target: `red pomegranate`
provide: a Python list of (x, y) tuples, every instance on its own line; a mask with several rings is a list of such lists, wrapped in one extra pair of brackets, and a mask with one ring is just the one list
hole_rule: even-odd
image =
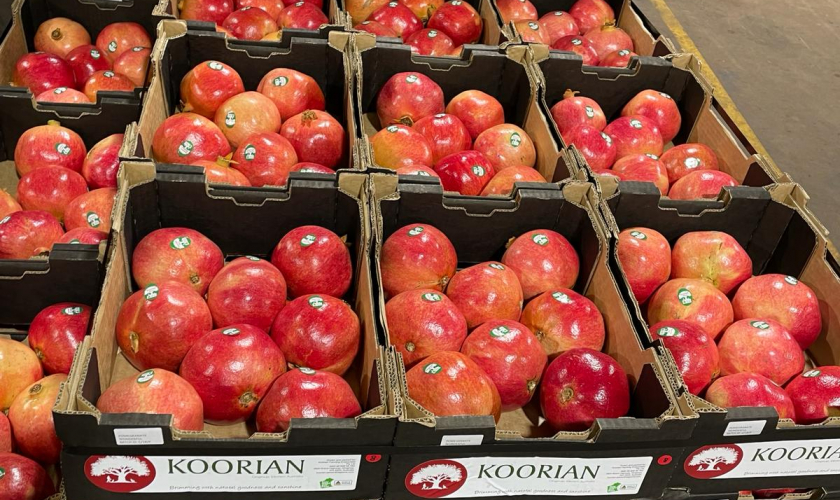
[(584, 38), (590, 42), (598, 55), (599, 60), (603, 60), (608, 55), (614, 52), (622, 50), (632, 51), (635, 49), (633, 41), (625, 31), (616, 27), (613, 20), (599, 27), (594, 28), (584, 33)]
[(549, 32), (542, 26), (540, 22), (535, 20), (531, 21), (524, 21), (515, 21), (513, 24), (522, 41), (526, 43), (538, 43), (548, 45), (549, 43)]
[(137, 87), (145, 87), (151, 52), (151, 48), (138, 46), (126, 51), (115, 60), (113, 66), (114, 72), (126, 76)]
[(528, 0), (496, 0), (495, 5), (502, 20), (505, 24), (515, 21), (536, 21), (539, 16), (536, 7)]
[(79, 46), (70, 51), (65, 59), (72, 69), (78, 86), (82, 89), (89, 78), (98, 71), (112, 70), (112, 66), (109, 60), (100, 51), (96, 46), (88, 44)]
[(372, 21), (378, 22), (390, 28), (400, 37), (407, 40), (415, 33), (423, 29), (423, 22), (415, 15), (413, 11), (403, 4), (396, 1), (392, 1), (378, 9), (371, 14), (369, 18)]
[(383, 244), (379, 263), (382, 279), (382, 286), (388, 298), (409, 290), (428, 289), (443, 291), (455, 273), (458, 261), (455, 249), (450, 240), (439, 230), (432, 226), (424, 224), (412, 224), (399, 229), (389, 236)]
[(213, 278), (223, 266), (224, 257), (219, 247), (198, 231), (181, 227), (172, 227), (155, 230), (143, 238), (135, 248), (132, 259), (132, 275), (139, 286), (143, 287), (172, 280), (188, 285), (203, 296)]
[(253, 134), (245, 138), (232, 157), (233, 167), (244, 175), (253, 186), (262, 186), (266, 185), (279, 186), (285, 185), (292, 167), (298, 162), (298, 158), (292, 145), (285, 137), (273, 132)]
[(91, 102), (96, 102), (98, 91), (116, 91), (131, 92), (135, 87), (134, 83), (125, 76), (106, 69), (105, 71), (98, 71), (92, 74), (84, 84), (83, 91)]
[(516, 182), (541, 183), (547, 183), (546, 179), (534, 168), (525, 166), (516, 166), (514, 167), (509, 167), (497, 173), (484, 188), (481, 193), (481, 196), (508, 196), (514, 189)]
[(638, 56), (638, 54), (630, 50), (624, 49), (609, 53), (601, 59), (599, 65), (605, 67), (616, 67), (623, 68), (628, 66), (632, 57)]
[(82, 174), (91, 189), (105, 188), (107, 187), (116, 188), (117, 184), (117, 176), (120, 164), (119, 159), (119, 151), (123, 142), (124, 134), (113, 134), (103, 139), (94, 145), (88, 152), (81, 169)]
[(580, 92), (570, 90), (566, 90), (563, 96), (563, 99), (552, 106), (550, 111), (556, 125), (561, 135), (565, 134), (574, 128), (581, 125), (588, 125), (598, 130), (603, 130), (607, 124), (605, 115), (599, 104), (591, 98), (576, 95)]
[(52, 215), (43, 211), (31, 211), (25, 210), (11, 213), (0, 220), (0, 259), (27, 259), (50, 252), (53, 244), (63, 236), (64, 232), (59, 221)]
[(366, 20), (354, 26), (355, 31), (356, 30), (367, 32), (377, 36), (390, 37), (398, 37), (397, 33), (389, 27), (379, 22)]
[(16, 144), (14, 157), (15, 165), (20, 176), (25, 175), (34, 169), (49, 166), (61, 166), (77, 172), (81, 170), (86, 153), (86, 148), (80, 136), (71, 130), (61, 126), (57, 121), (51, 121), (46, 125), (36, 126), (23, 133)]
[(36, 96), (36, 101), (41, 102), (82, 103), (89, 103), (91, 102), (85, 94), (75, 89), (64, 87), (57, 87), (57, 88), (45, 91)]
[(152, 151), (155, 161), (166, 163), (179, 163), (190, 164), (200, 160), (214, 160), (220, 156), (224, 157), (231, 153), (231, 147), (226, 137), (215, 123), (198, 114), (192, 113), (178, 113), (166, 119), (155, 131), (152, 144)]
[(270, 71), (264, 76), (257, 87), (257, 91), (261, 93), (273, 101), (281, 115), (282, 120), (286, 120), (309, 109), (323, 111), (325, 107), (325, 97), (318, 83), (311, 77), (301, 72), (285, 68), (278, 68)]
[(63, 221), (65, 208), (70, 201), (87, 192), (87, 185), (84, 179), (79, 173), (63, 167), (49, 166), (33, 170), (22, 177), (18, 183), (17, 191), (18, 195), (18, 201), (24, 210), (43, 210), (56, 217), (59, 221)]
[(259, 8), (243, 7), (228, 15), (221, 25), (230, 32), (235, 38), (245, 40), (260, 40), (265, 36), (270, 33), (278, 31), (278, 24), (272, 16), (264, 10)]
[(547, 31), (548, 43), (552, 44), (561, 38), (568, 36), (580, 35), (580, 31), (574, 18), (568, 12), (558, 11), (549, 12), (541, 17), (539, 21)]
[(0, 367), (0, 413), (4, 413), (13, 403), (16, 397), (30, 385), (40, 380), (43, 376), (42, 366), (35, 352), (25, 344), (18, 341), (6, 338), (0, 338), (0, 358), (4, 360)]
[(67, 375), (62, 373), (47, 376), (26, 388), (16, 397), (8, 412), (9, 421), (12, 427), (17, 448), (22, 454), (44, 464), (50, 465), (59, 463), (62, 445), (56, 433), (54, 424), (52, 411), (59, 393), (60, 385), (67, 381)]
[(585, 33), (592, 29), (599, 27), (616, 18), (613, 10), (607, 2), (603, 0), (578, 0), (568, 11), (575, 19), (580, 29), (581, 33)]
[(381, 126), (400, 123), (409, 126), (424, 117), (442, 113), (444, 109), (444, 98), (442, 90), (433, 80), (423, 74), (412, 72), (396, 73), (380, 89), (377, 99), (376, 109), (379, 120)]
[(676, 362), (678, 370), (688, 389), (692, 394), (699, 395), (720, 374), (720, 361), (718, 349), (712, 337), (701, 327), (691, 322), (680, 320), (666, 320), (655, 324), (650, 327), (651, 340), (660, 340), (665, 347), (669, 349)]
[(425, 136), (413, 128), (399, 124), (391, 124), (378, 132), (369, 140), (374, 161), (377, 166), (393, 169), (418, 165), (423, 166), (428, 166), (433, 164), (434, 159), (432, 146)]
[(647, 154), (634, 154), (619, 158), (612, 167), (613, 171), (619, 174), (621, 179), (625, 181), (630, 181), (651, 182), (655, 184), (663, 196), (669, 193), (669, 189), (668, 178), (666, 169), (655, 155)]
[(476, 90), (467, 90), (454, 97), (446, 107), (446, 113), (454, 115), (465, 124), (473, 140), (486, 130), (494, 126), (503, 124), (505, 120), (504, 109), (497, 99), (483, 92)]
[(553, 291), (545, 292), (531, 300), (523, 310), (520, 321), (535, 334), (551, 359), (574, 348), (585, 348), (600, 350), (603, 346), (605, 339), (605, 328), (603, 318), (596, 305), (589, 299), (569, 289), (559, 288)]
[(269, 262), (250, 256), (238, 258), (227, 264), (212, 280), (207, 292), (207, 302), (215, 327), (220, 328), (241, 323), (255, 326), (268, 333), (275, 316), (286, 303), (286, 282), (280, 271)]
[(231, 160), (219, 156), (215, 162), (204, 160), (195, 161), (191, 166), (201, 168), (205, 174), (206, 182), (210, 184), (227, 184), (235, 186), (250, 186), (252, 185), (246, 176), (239, 171), (231, 167)]
[(624, 117), (643, 116), (655, 124), (661, 135), (663, 143), (668, 143), (676, 136), (680, 129), (681, 123), (681, 115), (676, 103), (669, 94), (652, 90), (644, 90), (638, 94), (626, 104), (621, 113)]
[(611, 137), (606, 133), (588, 125), (580, 125), (572, 129), (562, 136), (567, 145), (575, 146), (582, 155), (590, 167), (595, 170), (609, 169), (614, 163), (617, 156), (617, 148)]
[(530, 137), (523, 129), (511, 124), (502, 124), (490, 128), (481, 133), (476, 139), (473, 148), (483, 154), (497, 172), (507, 168), (523, 165), (533, 167), (536, 162), (536, 150), (533, 142)]
[(353, 270), (349, 251), (346, 245), (334, 232), (320, 226), (308, 225), (293, 229), (283, 237), (272, 252), (271, 263), (279, 269), (285, 279), (290, 297), (298, 297), (311, 294), (321, 294), (341, 298), (349, 289), (352, 282)]
[(300, 1), (290, 4), (283, 10), (277, 20), (280, 28), (293, 28), (309, 30), (317, 30), (322, 26), (329, 23), (329, 19), (319, 7), (310, 2), (304, 1)]
[(239, 74), (231, 67), (223, 63), (211, 60), (202, 63), (194, 67), (185, 75), (180, 84), (180, 99), (183, 104), (183, 111), (195, 113), (210, 119), (214, 118), (217, 110), (223, 103), (233, 96), (244, 92), (244, 84)]
[(582, 57), (584, 65), (598, 66), (601, 61), (594, 46), (588, 39), (575, 35), (570, 35), (558, 39), (550, 45), (552, 49), (576, 53)]
[(117, 192), (115, 188), (99, 188), (80, 195), (69, 202), (64, 212), (64, 224), (66, 229), (71, 230), (79, 227), (94, 229), (106, 232), (110, 231), (112, 222), (111, 218)]
[(448, 155), (435, 164), (434, 169), (440, 177), (444, 191), (453, 191), (465, 195), (478, 196), (496, 173), (491, 163), (482, 153), (474, 150), (469, 150)]
[(249, 136), (260, 133), (274, 133), (280, 131), (281, 119), (279, 111), (269, 98), (259, 92), (249, 91), (235, 95), (224, 102), (216, 111), (214, 122), (222, 132), (233, 147), (237, 147)]
[(108, 238), (108, 233), (95, 229), (80, 227), (67, 231), (56, 243), (75, 244), (90, 244), (97, 245), (102, 241)]
[(327, 112), (316, 110), (307, 110), (288, 119), (282, 126), (280, 134), (290, 142), (297, 154), (299, 161), (316, 163), (331, 168), (336, 167), (343, 158), (345, 142), (345, 131), (341, 124)]
[(691, 173), (696, 171), (705, 170), (719, 170), (719, 163), (715, 152), (709, 147), (703, 144), (697, 143), (686, 143), (670, 148), (661, 155), (660, 159), (668, 171), (669, 180), (672, 184)]
[(454, 115), (442, 113), (420, 119), (414, 124), (413, 129), (425, 137), (432, 149), (432, 161), (424, 165), (432, 165), (447, 155), (470, 149), (472, 141), (469, 132), (464, 124)]
[(28, 343), (38, 356), (47, 373), (69, 373), (75, 351), (81, 343), (88, 330), (91, 311), (90, 307), (82, 304), (62, 302), (47, 307), (39, 312), (31, 322), (28, 332)]
[(49, 475), (40, 464), (21, 455), (13, 453), (0, 453), (0, 468), (5, 472), (0, 479), (0, 489), (8, 499), (15, 500), (19, 499), (30, 500), (47, 498), (55, 493), (55, 489)]
[(473, 361), (465, 355), (458, 352), (443, 351), (432, 355), (409, 370), (405, 374), (409, 397), (425, 409), (437, 416), (476, 415), (492, 415), (497, 422), (501, 413), (501, 402), (499, 393), (490, 377)]
[(558, 288), (570, 288), (574, 286), (579, 273), (579, 260), (576, 250), (564, 236), (554, 231), (546, 229), (539, 229), (524, 233), (510, 243), (502, 258), (501, 262), (512, 269), (517, 276), (521, 285), (525, 300), (530, 299), (544, 292), (551, 291)]
[(439, 56), (448, 56), (452, 55), (456, 48), (451, 39), (445, 33), (432, 29), (422, 29), (415, 32), (406, 39), (406, 43), (412, 47), (412, 50), (422, 55)]
[(45, 52), (53, 54), (65, 59), (67, 59), (69, 53), (79, 46), (91, 44), (91, 39), (89, 34), (83, 26), (77, 22), (63, 17), (56, 17), (47, 20), (40, 24), (35, 34), (34, 41), (35, 50), (41, 52)]
[(28, 88), (32, 94), (37, 95), (49, 90), (59, 87), (77, 88), (73, 71), (70, 65), (58, 56), (43, 52), (36, 52), (23, 55), (16, 61), (11, 82), (15, 86)]
[(229, 14), (230, 15), (234, 9), (234, 4), (233, 0), (180, 0), (178, 3), (178, 8), (181, 19), (203, 21), (211, 22), (217, 25), (221, 25)]
[(444, 32), (451, 38), (456, 47), (469, 43), (476, 43), (481, 36), (483, 23), (480, 15), (470, 4), (462, 0), (451, 0), (438, 7), (427, 23), (427, 28), (434, 29)]
[(616, 119), (605, 128), (604, 132), (611, 137), (616, 148), (618, 158), (638, 154), (650, 154), (658, 156), (663, 153), (663, 140), (658, 127), (655, 122), (639, 115), (625, 116)]
[(259, 8), (267, 12), (272, 18), (276, 19), (285, 6), (284, 2), (281, 0), (236, 0), (236, 6), (238, 10), (245, 7)]
[(404, 291), (387, 301), (385, 308), (389, 342), (401, 353), (405, 366), (410, 367), (434, 353), (444, 351), (459, 351), (468, 333), (466, 320), (463, 315), (447, 296), (440, 292), (430, 289)]
[(619, 262), (635, 299), (642, 305), (657, 288), (670, 279), (671, 269), (671, 247), (666, 238), (659, 232), (649, 228), (641, 227), (631, 227), (620, 232), (618, 238), (617, 254)]
[(523, 296), (522, 288), (516, 275), (513, 270), (497, 262), (490, 261), (468, 267), (456, 273), (447, 287), (446, 294), (465, 316), (469, 328), (472, 329), (486, 321), (498, 319), (506, 319), (518, 321), (522, 312)]
[(669, 190), (668, 195), (671, 199), (684, 200), (703, 198), (717, 198), (724, 187), (730, 186), (736, 186), (740, 184), (737, 180), (728, 174), (720, 171), (708, 170), (701, 170), (692, 172), (676, 181)]
[(99, 33), (96, 40), (96, 45), (99, 49), (109, 60), (112, 64), (125, 52), (137, 47), (152, 47), (152, 42), (144, 28), (136, 22), (115, 22), (104, 27)]

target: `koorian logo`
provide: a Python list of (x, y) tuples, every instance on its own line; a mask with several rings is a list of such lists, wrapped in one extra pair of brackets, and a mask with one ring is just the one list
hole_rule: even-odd
[(430, 460), (415, 467), (406, 475), (405, 485), (409, 492), (421, 498), (438, 498), (447, 496), (458, 490), (467, 481), (467, 469), (461, 464), (451, 460)]
[(725, 445), (708, 445), (697, 449), (687, 458), (684, 464), (684, 470), (690, 476), (699, 479), (709, 479), (720, 476), (734, 469), (741, 461), (744, 455), (743, 451), (738, 445), (732, 444)]
[(142, 456), (126, 456), (96, 455), (88, 458), (85, 464), (85, 473), (89, 481), (99, 488), (116, 493), (126, 493), (136, 491), (146, 487), (154, 480), (156, 473), (154, 466), (149, 460)]

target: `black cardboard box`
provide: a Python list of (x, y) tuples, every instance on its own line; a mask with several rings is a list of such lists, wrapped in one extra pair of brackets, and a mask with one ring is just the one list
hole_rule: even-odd
[[(459, 470), (460, 479), (447, 485), (460, 489), (445, 496), (502, 498), (508, 494), (525, 499), (525, 495), (574, 497), (586, 494), (598, 499), (615, 496), (621, 498), (660, 497), (685, 440), (691, 435), (696, 419), (682, 417), (655, 350), (643, 348), (629, 322), (629, 314), (606, 263), (608, 242), (595, 208), (596, 198), (592, 184), (574, 181), (562, 184), (521, 184), (512, 199), (493, 199), (444, 194), (434, 180), (371, 173), (374, 221), (373, 274), (381, 283), (378, 259), (383, 241), (395, 231), (411, 222), (431, 224), (449, 236), (458, 253), (460, 267), (501, 257), (508, 240), (532, 229), (545, 228), (564, 234), (580, 253), (581, 271), (575, 289), (593, 300), (604, 316), (607, 333), (604, 351), (616, 358), (628, 374), (634, 395), (629, 418), (599, 419), (588, 431), (556, 433), (541, 422), (537, 397), (525, 409), (503, 413), (498, 425), (489, 417), (464, 416), (436, 417), (412, 400), (404, 382), (405, 370), (398, 354), (392, 350), (399, 391), (394, 398), (399, 417), (385, 499), (432, 498), (438, 491), (424, 491), (422, 480), (413, 478), (424, 466), (443, 463)], [(595, 478), (570, 474), (566, 479), (544, 481), (527, 471), (542, 464), (558, 467), (601, 467)], [(377, 316), (384, 343), (388, 337), (384, 293), (377, 284)], [(480, 477), (491, 468), (503, 473), (490, 479)], [(506, 477), (508, 464), (521, 473)], [(515, 493), (532, 487), (528, 493)], [(619, 469), (627, 475), (617, 477)]]
[[(681, 129), (673, 141), (674, 145), (692, 142), (705, 144), (714, 150), (719, 160), (720, 170), (730, 175), (743, 185), (760, 188), (777, 182), (781, 173), (772, 168), (737, 127), (713, 96), (712, 88), (700, 74), (698, 62), (694, 56), (685, 54), (662, 58), (642, 57), (628, 68), (584, 68), (579, 58), (564, 53), (533, 50), (533, 60), (539, 69), (542, 97), (541, 104), (545, 113), (549, 118), (553, 138), (558, 145), (566, 146), (550, 114), (550, 107), (560, 101), (567, 89), (579, 91), (580, 95), (594, 99), (602, 108), (609, 122), (618, 116), (626, 103), (642, 90), (650, 89), (666, 93), (674, 99), (682, 116)], [(578, 159), (598, 185), (607, 177), (594, 175), (584, 159)]]
[(535, 168), (550, 182), (556, 182), (580, 175), (577, 165), (569, 161), (551, 138), (550, 117), (542, 112), (538, 103), (537, 85), (526, 61), (527, 47), (513, 46), (503, 50), (481, 48), (476, 46), (468, 47), (459, 58), (426, 57), (412, 54), (409, 46), (377, 42), (372, 35), (358, 33), (355, 37), (358, 54), (356, 58), (358, 126), (361, 148), (370, 166), (377, 167), (369, 139), (381, 128), (376, 113), (376, 99), (381, 88), (394, 74), (402, 72), (418, 72), (434, 80), (442, 88), (446, 104), (460, 92), (476, 89), (497, 98), (504, 109), (506, 122), (514, 124), (526, 131), (534, 143), (537, 152)]
[[(811, 287), (819, 299), (824, 330), (806, 353), (806, 368), (840, 364), (837, 347), (840, 340), (836, 299), (840, 294), (838, 257), (823, 230), (793, 200), (805, 200), (802, 188), (794, 184), (779, 184), (767, 190), (741, 187), (730, 188), (721, 200), (674, 203), (660, 197), (655, 187), (646, 183), (620, 182), (609, 186), (605, 183), (601, 209), (614, 235), (622, 229), (637, 226), (654, 228), (672, 242), (689, 231), (716, 230), (729, 233), (743, 246), (753, 260), (753, 274), (779, 273), (789, 275)], [(634, 325), (643, 343), (657, 348), (668, 359), (674, 387), (681, 396), (682, 414), (698, 416), (697, 425), (670, 483), (670, 488), (683, 489), (692, 494), (714, 494), (755, 489), (840, 487), (840, 451), (832, 453), (834, 449), (840, 450), (840, 418), (834, 417), (816, 425), (797, 425), (788, 419), (780, 419), (774, 408), (720, 408), (688, 392), (667, 349), (651, 341), (642, 308), (632, 297), (613, 244), (608, 260), (625, 299), (633, 312)], [(736, 457), (713, 473), (698, 473), (698, 461), (691, 462), (694, 456), (708, 448), (728, 449), (727, 455)]]
[[(389, 401), (390, 369), (376, 338), (368, 261), (369, 229), (365, 174), (342, 172), (337, 179), (314, 176), (292, 180), (287, 188), (237, 188), (208, 186), (202, 172), (178, 166), (125, 162), (123, 168), (117, 219), (113, 229), (114, 241), (100, 305), (93, 321), (93, 331), (79, 351), (67, 385), (59, 396), (54, 416), (57, 432), (64, 445), (62, 461), (68, 498), (115, 499), (131, 489), (156, 494), (153, 498), (203, 499), (219, 497), (226, 499), (274, 498), (278, 491), (289, 492), (289, 498), (350, 500), (380, 497), (388, 461), (387, 448), (392, 442), (396, 421)], [(229, 426), (206, 425), (202, 432), (178, 431), (170, 426), (171, 415), (101, 414), (94, 405), (102, 391), (117, 380), (139, 373), (117, 349), (114, 328), (121, 302), (136, 288), (129, 273), (130, 254), (141, 238), (159, 227), (187, 226), (200, 231), (220, 246), (228, 258), (243, 255), (268, 256), (284, 233), (306, 223), (320, 225), (346, 237), (354, 264), (354, 286), (345, 298), (354, 306), (362, 324), (362, 344), (355, 362), (345, 376), (355, 390), (365, 412), (356, 418), (341, 419), (327, 418), (294, 420), (289, 430), (281, 434), (253, 433), (246, 423)], [(103, 472), (104, 464), (129, 457), (136, 468), (133, 486), (120, 485), (120, 477)], [(276, 461), (281, 464), (281, 474), (262, 474), (253, 472)], [(119, 430), (132, 433), (144, 445), (122, 441)], [(238, 460), (249, 460), (241, 471)]]

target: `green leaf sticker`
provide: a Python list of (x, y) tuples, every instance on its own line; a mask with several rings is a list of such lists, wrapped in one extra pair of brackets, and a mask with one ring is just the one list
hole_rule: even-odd
[(288, 78), (284, 76), (278, 76), (272, 80), (272, 84), (275, 86), (280, 87), (285, 86), (288, 82)]
[(6, 473), (4, 468), (0, 467), (0, 479), (2, 479), (5, 475)]
[(685, 306), (692, 304), (693, 300), (693, 296), (689, 290), (685, 288), (680, 288), (678, 291), (678, 295), (677, 297), (680, 303)]
[(89, 226), (93, 228), (98, 228), (101, 224), (101, 219), (97, 213), (91, 211), (85, 214), (85, 218)]
[(224, 122), (226, 127), (228, 128), (232, 128), (236, 123), (236, 117), (235, 112), (231, 110), (226, 113)]
[[(408, 83), (415, 83), (419, 81), (419, 77), (415, 74), (411, 74), (406, 77), (405, 81)], [(395, 4), (393, 5), (396, 6), (396, 2), (391, 2)]]
[(584, 109), (585, 111), (586, 116), (591, 119), (592, 118), (594, 118), (595, 114), (594, 110), (595, 109), (590, 106), (586, 105)]
[(505, 268), (503, 265), (496, 263), (490, 263), (488, 266), (494, 269), (499, 270), (505, 270)]
[(137, 382), (142, 384), (151, 381), (154, 377), (154, 370), (150, 369), (143, 372), (139, 374), (136, 380)]
[(313, 234), (309, 233), (311, 234), (306, 234), (300, 241), (300, 246), (303, 247), (308, 247), (315, 243), (317, 241), (317, 237)]
[(117, 42), (112, 40), (108, 45), (107, 48), (109, 52), (116, 52), (117, 48)]
[(420, 235), (424, 230), (425, 229), (421, 226), (416, 226), (414, 227), (408, 231), (408, 235), (413, 237), (414, 236)]
[(298, 367), (299, 371), (307, 375), (313, 375), (316, 373), (315, 370), (312, 369), (307, 367)]
[(436, 37), (438, 33), (437, 31), (432, 29), (427, 32), (427, 37), (430, 38), (434, 38)]
[(576, 46), (582, 45), (582, 43), (581, 39), (577, 38), (575, 38), (571, 40), (571, 43)]
[(541, 246), (546, 246), (549, 242), (549, 238), (544, 234), (540, 233), (535, 233), (531, 238), (533, 242)]
[(485, 168), (479, 165), (473, 165), (471, 169), (474, 175), (475, 175), (479, 177), (483, 177), (486, 173)]
[(60, 154), (65, 156), (70, 154), (71, 150), (71, 149), (67, 144), (63, 143), (57, 143), (54, 147), (56, 151)]
[(510, 329), (502, 325), (499, 326), (495, 328), (494, 328), (490, 331), (490, 335), (493, 337), (497, 338), (502, 337), (510, 333)]
[(803, 374), (803, 377), (809, 378), (813, 378), (819, 376), (821, 373), (821, 371), (817, 369), (813, 369)]
[(324, 305), (325, 303), (322, 297), (316, 295), (312, 295), (314, 296), (309, 297), (308, 302), (310, 306), (317, 309), (321, 309)]
[(607, 486), (607, 491), (608, 493), (617, 492), (620, 490), (621, 484), (620, 482), (616, 482)]
[(657, 331), (658, 336), (663, 337), (672, 337), (676, 336), (681, 332), (677, 328), (666, 326), (664, 327), (660, 327)]
[(319, 482), (320, 487), (323, 488), (329, 488), (333, 487), (333, 478), (325, 478)]
[(539, 30), (539, 24), (536, 22), (529, 22), (528, 24), (529, 28), (530, 28), (535, 31)]
[(791, 285), (796, 285), (798, 284), (798, 280), (795, 277), (791, 276), (786, 276), (784, 279), (785, 282)]
[(441, 295), (437, 293), (431, 292), (426, 292), (428, 293), (423, 293), (421, 296), (422, 300), (429, 302), (440, 302), (442, 299)]
[(154, 284), (149, 284), (144, 290), (143, 294), (145, 299), (150, 301), (156, 299), (159, 294), (159, 287)]
[(112, 78), (115, 76), (114, 72), (110, 71), (106, 71), (102, 74), (107, 78)]
[(192, 151), (194, 147), (193, 142), (186, 140), (180, 144), (177, 151), (179, 156), (183, 157), (189, 155)]
[(752, 321), (751, 320), (750, 325), (757, 329), (766, 330), (770, 328), (769, 324), (763, 321), (755, 320), (757, 321)]
[(698, 167), (701, 163), (699, 159), (695, 157), (687, 157), (684, 161), (684, 166), (688, 169), (694, 169)]
[(208, 63), (208, 67), (214, 70), (219, 71), (223, 69), (223, 64), (219, 62), (215, 61), (211, 61), (209, 62)]
[(62, 314), (64, 315), (71, 316), (78, 315), (82, 313), (82, 307), (76, 306), (70, 306), (72, 307), (67, 307), (62, 309)]
[(632, 127), (636, 129), (641, 129), (643, 126), (641, 121), (637, 119), (631, 119), (629, 123), (631, 127)]
[(239, 329), (235, 328), (229, 328), (222, 330), (221, 334), (228, 336), (234, 336), (239, 335), (240, 331)]
[(427, 363), (423, 368), (424, 373), (429, 374), (433, 374), (433, 375), (438, 373), (442, 370), (442, 366), (436, 363)]
[(185, 236), (181, 236), (173, 239), (170, 243), (170, 247), (174, 249), (181, 250), (186, 248), (190, 246), (191, 242), (190, 238)]
[(256, 155), (256, 147), (251, 144), (247, 144), (244, 149), (243, 154), (244, 158), (249, 161), (253, 161), (255, 159)]
[(520, 133), (514, 132), (511, 136), (509, 141), (512, 147), (517, 147), (521, 144), (522, 140)]
[(568, 295), (562, 292), (557, 291), (552, 293), (552, 296), (555, 300), (564, 304), (570, 304), (573, 302), (572, 301)]
[(647, 238), (646, 234), (642, 232), (637, 230), (634, 230), (630, 232), (631, 237), (632, 237), (639, 240), (646, 240)]

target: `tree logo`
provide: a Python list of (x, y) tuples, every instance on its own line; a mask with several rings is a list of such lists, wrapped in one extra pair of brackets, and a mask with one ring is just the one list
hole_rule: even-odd
[(693, 297), (691, 293), (688, 289), (684, 288), (679, 288), (677, 296), (678, 300), (682, 305), (686, 306), (691, 305), (693, 301)]
[(549, 242), (549, 238), (545, 235), (541, 233), (536, 233), (531, 238), (533, 242), (541, 246), (546, 246)]
[(442, 301), (442, 299), (441, 295), (437, 293), (427, 292), (421, 295), (422, 300), (429, 302), (438, 302)]
[(428, 363), (430, 364), (426, 364), (423, 368), (424, 373), (433, 375), (438, 373), (443, 369), (442, 366), (436, 363)]
[(726, 445), (709, 445), (701, 447), (688, 456), (684, 464), (684, 470), (690, 476), (699, 479), (711, 479), (722, 475), (734, 469), (741, 461), (743, 457), (743, 452), (741, 448), (733, 443)]
[(308, 302), (310, 306), (316, 309), (321, 309), (325, 304), (325, 303), (322, 297), (315, 295), (313, 295), (309, 297)]
[(813, 369), (803, 374), (802, 376), (806, 378), (813, 378), (819, 376), (821, 373), (821, 371), (817, 369)]
[(483, 177), (486, 173), (486, 171), (483, 166), (477, 165), (473, 165), (471, 168), (473, 174), (479, 177)]
[(93, 228), (98, 228), (101, 224), (101, 219), (97, 213), (92, 211), (85, 214), (86, 220), (89, 226)]
[(414, 495), (423, 498), (438, 498), (447, 496), (458, 490), (466, 481), (468, 472), (465, 467), (456, 461), (448, 460), (430, 460), (415, 467), (406, 475), (405, 484), (408, 491)]
[(117, 48), (117, 42), (112, 40), (108, 45), (107, 48), (109, 52), (116, 52)]
[(63, 143), (57, 143), (54, 147), (57, 152), (62, 155), (66, 156), (70, 154), (71, 150), (71, 149), (67, 144)]
[(503, 337), (511, 332), (511, 330), (505, 326), (501, 325), (495, 328), (494, 328), (490, 331), (490, 335), (493, 337), (498, 338)]
[(173, 239), (170, 243), (170, 248), (178, 250), (182, 250), (190, 246), (191, 242), (190, 238), (186, 236), (181, 236)]
[(646, 234), (641, 231), (635, 230), (630, 232), (631, 237), (641, 240), (646, 240), (647, 238)]
[(515, 132), (511, 135), (511, 136), (509, 141), (512, 147), (517, 147), (521, 144), (522, 140), (521, 135)]
[(189, 155), (192, 151), (194, 147), (193, 142), (186, 140), (180, 144), (177, 151), (179, 156), (183, 157)]
[(255, 159), (256, 155), (256, 147), (251, 144), (249, 144), (245, 147), (244, 151), (244, 155), (245, 159), (249, 161), (253, 161)]
[(535, 31), (539, 30), (539, 24), (535, 22), (529, 22), (528, 24), (529, 28), (530, 28)]
[(421, 234), (424, 230), (425, 229), (421, 226), (416, 226), (408, 231), (408, 235), (411, 236), (416, 236)]
[(568, 295), (562, 292), (557, 291), (552, 293), (552, 297), (557, 301), (564, 304), (570, 304), (573, 302), (572, 301)]
[(224, 122), (227, 128), (232, 128), (236, 123), (236, 119), (235, 112), (233, 111), (228, 111), (225, 116), (225, 120)]
[(757, 321), (752, 321), (751, 320), (750, 325), (757, 329), (766, 330), (770, 328), (770, 325), (764, 321), (756, 320)]
[(680, 333), (678, 329), (674, 327), (667, 326), (663, 327), (660, 327), (657, 332), (658, 336), (663, 337), (672, 337), (676, 336)]
[(216, 71), (222, 70), (224, 66), (219, 62), (215, 61), (211, 61), (207, 63), (208, 67)]
[(82, 313), (82, 307), (76, 306), (70, 306), (72, 307), (67, 307), (62, 310), (62, 314), (70, 316), (77, 315)]
[(146, 487), (154, 480), (156, 473), (154, 466), (147, 458), (140, 456), (95, 455), (88, 458), (85, 465), (85, 473), (91, 483), (100, 488), (111, 492), (124, 493), (136, 491)]
[[(408, 83), (415, 83), (419, 81), (419, 77), (414, 74), (410, 74), (412, 75), (407, 76), (405, 80)], [(393, 2), (395, 5), (396, 7), (396, 2)]]
[(274, 78), (272, 82), (274, 86), (276, 86), (280, 87), (285, 86), (288, 82), (288, 78), (284, 76), (281, 76)]

